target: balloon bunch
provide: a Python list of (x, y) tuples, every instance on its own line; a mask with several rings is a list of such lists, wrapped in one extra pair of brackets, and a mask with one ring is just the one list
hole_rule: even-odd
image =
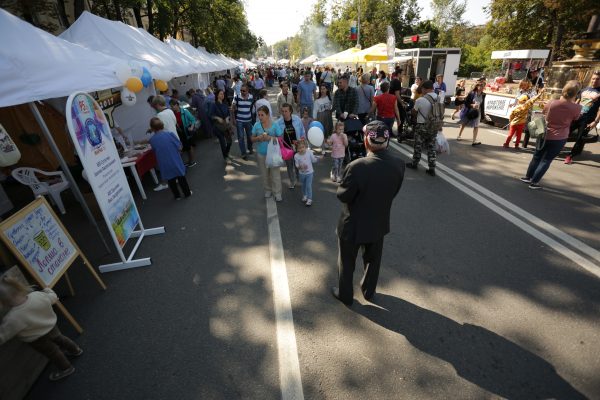
[(150, 67), (149, 69), (137, 62), (131, 62), (127, 64), (122, 64), (118, 66), (115, 72), (116, 76), (123, 84), (123, 88), (121, 92), (121, 99), (123, 103), (128, 106), (132, 106), (136, 104), (137, 99), (136, 94), (144, 88), (150, 87), (154, 78), (156, 89), (160, 91), (166, 91), (168, 88), (167, 82), (173, 77), (170, 73), (156, 67)]

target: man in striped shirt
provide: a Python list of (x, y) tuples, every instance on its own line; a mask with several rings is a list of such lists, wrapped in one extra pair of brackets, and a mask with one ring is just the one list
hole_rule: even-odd
[[(252, 135), (252, 114), (251, 110), (253, 103), (253, 98), (249, 91), (248, 84), (243, 84), (240, 90), (241, 96), (235, 96), (232, 106), (232, 120), (236, 125), (237, 129), (238, 141), (243, 160), (247, 160), (247, 154), (253, 154), (251, 137)], [(248, 148), (246, 149), (246, 140)]]

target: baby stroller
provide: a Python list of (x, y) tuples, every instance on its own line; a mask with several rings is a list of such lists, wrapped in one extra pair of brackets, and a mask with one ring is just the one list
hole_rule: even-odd
[(405, 107), (399, 107), (399, 111), (401, 115), (402, 125), (398, 127), (398, 137), (397, 135), (398, 142), (408, 139), (414, 139), (414, 126), (416, 122), (416, 118), (411, 115), (411, 112), (414, 106), (414, 101), (407, 94), (402, 96)]
[(348, 137), (348, 146), (345, 159), (345, 162), (348, 163), (362, 157), (366, 157), (366, 149), (364, 143), (363, 125), (359, 119), (346, 119), (344, 122), (344, 131)]

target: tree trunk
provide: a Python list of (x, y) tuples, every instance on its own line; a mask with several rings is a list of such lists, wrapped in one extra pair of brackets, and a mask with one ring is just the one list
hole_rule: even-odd
[(117, 21), (119, 21), (123, 22), (123, 18), (120, 5), (119, 0), (113, 0), (113, 4), (115, 11), (115, 17)]
[(141, 8), (139, 5), (135, 5), (137, 6), (132, 7), (136, 23), (138, 28), (144, 28), (141, 13)]
[(153, 0), (147, 0), (146, 3), (147, 7), (148, 27), (148, 31), (149, 33), (154, 34), (155, 32), (154, 21), (153, 4)]
[(57, 2), (58, 16), (62, 24), (65, 28), (69, 28), (70, 25), (66, 12), (64, 0), (57, 0)]
[(564, 33), (564, 26), (561, 22), (557, 26), (556, 34), (554, 43), (553, 47), (554, 51), (552, 53), (551, 61), (555, 61), (558, 57), (565, 58), (566, 54), (563, 53), (562, 45)]
[(85, 0), (74, 0), (74, 19), (77, 20), (81, 15), (85, 9)]

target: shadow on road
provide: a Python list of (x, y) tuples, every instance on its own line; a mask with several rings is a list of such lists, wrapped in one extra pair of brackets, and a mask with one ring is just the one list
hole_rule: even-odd
[(586, 397), (558, 375), (553, 366), (545, 360), (503, 337), (476, 325), (459, 323), (444, 316), (395, 297), (378, 293), (371, 304), (352, 307), (357, 313), (387, 329), (405, 336), (410, 343), (420, 350), (450, 363), (461, 377), (496, 395), (511, 399), (585, 399)]

